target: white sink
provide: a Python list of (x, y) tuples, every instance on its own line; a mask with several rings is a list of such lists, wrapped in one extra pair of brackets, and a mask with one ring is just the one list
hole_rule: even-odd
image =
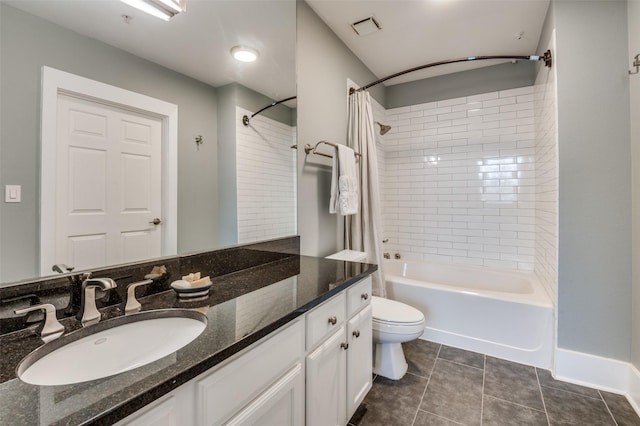
[(208, 318), (198, 311), (170, 309), (166, 310), (151, 311), (119, 317), (79, 330), (47, 344), (29, 354), (18, 366), (17, 373), (22, 381), (36, 385), (60, 385), (78, 383), (106, 377), (134, 369), (169, 355), (191, 342), (204, 331)]

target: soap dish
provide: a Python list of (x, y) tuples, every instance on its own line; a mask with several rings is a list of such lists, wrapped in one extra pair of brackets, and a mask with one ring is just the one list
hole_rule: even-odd
[(179, 297), (187, 298), (198, 297), (203, 296), (208, 294), (213, 282), (210, 281), (206, 284), (201, 285), (196, 287), (191, 287), (191, 284), (187, 281), (182, 280), (178, 280), (171, 283), (172, 289), (177, 293)]

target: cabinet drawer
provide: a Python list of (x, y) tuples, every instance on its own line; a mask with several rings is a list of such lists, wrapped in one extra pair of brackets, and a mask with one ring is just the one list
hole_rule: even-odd
[(347, 306), (348, 312), (347, 316), (350, 317), (357, 313), (362, 308), (371, 302), (372, 290), (372, 280), (371, 276), (368, 276), (360, 281), (360, 282), (350, 287), (347, 291)]
[(196, 381), (197, 416), (198, 424), (209, 425), (222, 423), (270, 386), (286, 371), (299, 361), (302, 354), (303, 342), (303, 326), (301, 320), (297, 322), (252, 349), (229, 364), (203, 378)]
[(345, 319), (346, 297), (344, 292), (309, 312), (306, 319), (306, 347), (308, 351), (331, 332), (339, 329)]

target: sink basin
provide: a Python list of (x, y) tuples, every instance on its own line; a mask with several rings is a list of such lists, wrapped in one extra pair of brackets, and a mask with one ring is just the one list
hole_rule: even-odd
[(78, 383), (106, 377), (134, 369), (152, 362), (171, 354), (191, 342), (204, 331), (208, 318), (200, 312), (178, 309), (151, 311), (114, 318), (66, 335), (31, 352), (18, 366), (17, 375), (24, 382), (36, 385), (60, 385)]

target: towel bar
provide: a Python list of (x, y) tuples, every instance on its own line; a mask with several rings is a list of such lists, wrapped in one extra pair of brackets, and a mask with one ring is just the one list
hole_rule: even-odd
[[(324, 156), (329, 158), (333, 158), (333, 156), (319, 152), (315, 152), (320, 144), (324, 144), (329, 145), (337, 149), (337, 145), (333, 143), (326, 141), (322, 140), (324, 141), (320, 141), (313, 147), (307, 143), (304, 148), (305, 152), (307, 155), (311, 153), (318, 155)], [(361, 154), (357, 152), (354, 152), (357, 160), (361, 155)]]

